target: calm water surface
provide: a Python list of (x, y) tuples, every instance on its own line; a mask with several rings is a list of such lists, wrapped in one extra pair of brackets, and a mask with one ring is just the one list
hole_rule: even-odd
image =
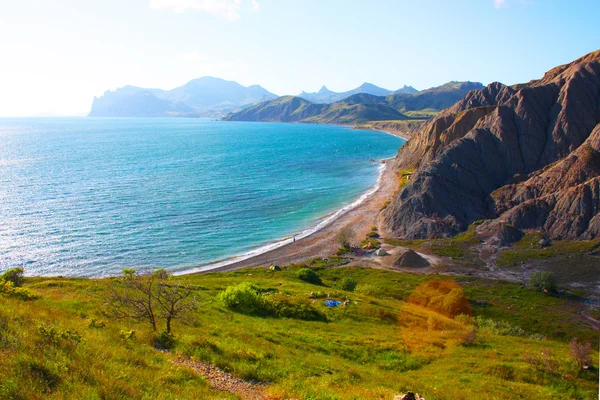
[(80, 118), (0, 119), (0, 270), (23, 265), (28, 275), (104, 276), (118, 274), (123, 267), (156, 266), (178, 271), (224, 259), (299, 233), (314, 225), (324, 216), (353, 202), (376, 183), (379, 164), (372, 160), (393, 157), (404, 140), (381, 132), (352, 130), (340, 126), (262, 123), (222, 122), (197, 119), (100, 119)]

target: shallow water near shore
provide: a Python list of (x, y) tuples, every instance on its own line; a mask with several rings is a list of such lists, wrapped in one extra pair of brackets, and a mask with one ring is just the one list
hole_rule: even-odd
[(381, 132), (353, 130), (341, 126), (263, 123), (221, 122), (202, 119), (102, 119), (82, 118), (52, 118), (0, 119), (0, 270), (23, 265), (28, 275), (100, 276), (118, 274), (123, 267), (161, 267), (177, 272), (252, 251), (308, 230), (328, 215), (355, 202), (375, 185), (381, 164), (377, 160), (394, 156), (404, 140)]

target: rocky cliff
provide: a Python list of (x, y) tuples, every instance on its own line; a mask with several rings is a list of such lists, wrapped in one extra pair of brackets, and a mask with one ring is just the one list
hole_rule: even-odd
[(469, 92), (465, 97), (424, 125), (399, 152), (395, 162), (396, 169), (416, 169), (409, 182), (399, 190), (381, 216), (382, 226), (394, 236), (412, 238), (447, 237), (464, 230), (474, 221), (488, 219), (497, 224), (509, 224), (519, 229), (539, 229), (552, 239), (600, 238), (600, 49), (569, 64), (553, 68), (541, 79), (510, 87), (497, 83)]

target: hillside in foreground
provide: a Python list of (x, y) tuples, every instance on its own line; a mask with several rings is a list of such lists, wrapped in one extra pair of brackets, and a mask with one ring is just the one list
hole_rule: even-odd
[[(20, 292), (0, 294), (0, 376), (0, 398), (13, 399), (100, 399), (140, 398), (388, 399), (412, 389), (428, 399), (484, 398), (521, 399), (563, 398), (596, 399), (598, 391), (597, 353), (592, 352), (591, 368), (581, 369), (570, 354), (569, 342), (576, 336), (580, 342), (598, 343), (598, 332), (591, 328), (581, 314), (581, 301), (575, 293), (544, 294), (515, 283), (460, 276), (422, 275), (378, 269), (343, 266), (348, 260), (336, 256), (327, 260), (309, 260), (305, 264), (269, 269), (261, 268), (174, 278), (167, 281), (170, 286), (188, 282), (197, 307), (172, 324), (174, 343), (159, 341), (146, 320), (119, 319), (107, 302), (120, 285), (116, 279), (27, 278)], [(338, 307), (326, 307), (326, 301), (340, 301)], [(163, 330), (163, 319), (158, 320), (158, 331)]]

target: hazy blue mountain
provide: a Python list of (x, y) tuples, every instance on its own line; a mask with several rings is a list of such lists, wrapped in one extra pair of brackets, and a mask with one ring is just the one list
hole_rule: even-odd
[(116, 117), (156, 117), (179, 116), (219, 116), (229, 112), (235, 111), (252, 104), (277, 98), (277, 96), (258, 85), (254, 85), (246, 87), (235, 82), (212, 77), (202, 77), (191, 81), (182, 86), (167, 91), (159, 89), (149, 89), (132, 86), (126, 86), (113, 91), (106, 91), (103, 96), (94, 99), (89, 116)]
[[(395, 92), (366, 82), (356, 88), (345, 92), (335, 92), (331, 91), (324, 86), (317, 92), (312, 93), (302, 92), (297, 96), (315, 103), (333, 103), (344, 99), (355, 94), (363, 93), (378, 96), (384, 96), (396, 93), (398, 92)], [(417, 90), (411, 87), (404, 86), (402, 89), (398, 89), (404, 93), (415, 93)], [(404, 89), (409, 88), (411, 89)]]
[(395, 91), (394, 94), (414, 94), (418, 92), (418, 90), (411, 86), (404, 85), (403, 87)]
[(140, 88), (136, 91), (130, 86), (112, 91), (106, 91), (103, 96), (94, 98), (91, 110), (88, 116), (95, 117), (159, 117), (176, 116), (192, 114), (195, 111), (190, 107), (183, 104), (176, 104), (170, 101), (158, 97), (150, 90)]

